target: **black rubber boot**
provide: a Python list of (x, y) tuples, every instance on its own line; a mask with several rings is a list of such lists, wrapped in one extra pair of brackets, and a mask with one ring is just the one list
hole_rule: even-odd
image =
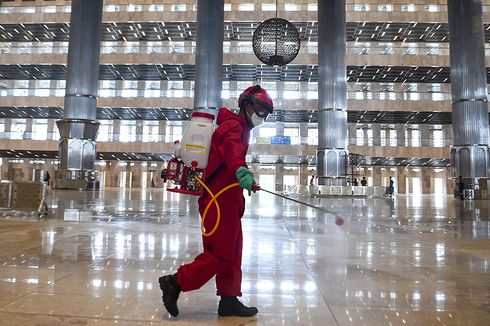
[(177, 305), (177, 301), (179, 297), (181, 290), (178, 284), (177, 279), (177, 274), (169, 275), (163, 276), (159, 278), (159, 283), (163, 294), (162, 297), (164, 305), (170, 315), (174, 317), (178, 317), (179, 311)]
[(218, 312), (218, 316), (231, 316), (246, 317), (250, 317), (254, 316), (258, 313), (258, 309), (255, 307), (248, 307), (244, 305), (234, 296), (221, 296), (221, 299), (219, 303)]

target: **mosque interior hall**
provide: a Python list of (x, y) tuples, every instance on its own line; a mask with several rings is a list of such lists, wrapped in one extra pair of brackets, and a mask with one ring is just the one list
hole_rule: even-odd
[[(490, 0), (0, 0), (0, 325), (374, 325), (490, 325), (490, 120), (489, 116), (490, 46)], [(245, 306), (259, 309), (253, 316), (223, 315), (223, 269), (211, 275), (202, 287), (191, 291), (182, 283), (184, 267), (208, 253), (219, 264), (231, 262), (215, 253), (229, 245), (212, 246), (217, 237), (228, 238), (227, 229), (243, 201), (236, 187), (243, 187), (245, 209), (234, 227), (239, 241), (228, 246), (239, 252), (239, 299)], [(224, 128), (222, 111), (241, 122), (243, 152), (232, 147), (222, 157), (213, 146)], [(161, 276), (175, 275), (179, 316), (171, 316)], [(220, 190), (210, 186), (216, 177), (222, 181), (227, 172), (236, 183)], [(250, 193), (238, 170), (243, 167), (256, 185)], [(209, 195), (209, 219), (205, 225), (204, 198)], [(238, 168), (230, 162), (239, 153), (245, 162)], [(207, 278), (198, 272), (191, 279)], [(222, 165), (211, 160), (220, 156)]]

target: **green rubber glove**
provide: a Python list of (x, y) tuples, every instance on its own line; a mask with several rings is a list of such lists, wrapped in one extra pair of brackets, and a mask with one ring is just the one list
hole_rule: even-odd
[(252, 192), (256, 192), (255, 188), (254, 190), (252, 185), (256, 184), (253, 173), (247, 168), (243, 166), (242, 166), (237, 169), (236, 175), (238, 182), (240, 186), (248, 191), (248, 195), (250, 196)]

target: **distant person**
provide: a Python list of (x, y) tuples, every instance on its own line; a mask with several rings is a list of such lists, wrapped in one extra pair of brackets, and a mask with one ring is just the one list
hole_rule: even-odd
[(367, 181), (365, 177), (363, 177), (361, 181), (361, 186), (367, 186)]
[(358, 186), (358, 182), (356, 178), (353, 180), (353, 186)]
[(394, 181), (390, 175), (389, 180), (389, 195), (390, 197), (393, 196), (394, 192)]
[(463, 177), (461, 176), (459, 176), (458, 189), (458, 193), (461, 200), (465, 199), (464, 198), (464, 184)]
[(310, 182), (310, 186), (313, 186), (314, 184), (314, 182), (315, 176), (312, 176)]
[(46, 174), (43, 180), (45, 183), (46, 181), (46, 183), (49, 188), (50, 184), (50, 180), (51, 178), (49, 172), (46, 172)]

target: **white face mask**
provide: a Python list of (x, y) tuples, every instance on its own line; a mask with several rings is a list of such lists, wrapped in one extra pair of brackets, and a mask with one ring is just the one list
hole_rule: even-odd
[(259, 117), (255, 112), (254, 112), (250, 118), (251, 124), (252, 122), (253, 127), (256, 127), (264, 123), (264, 118)]

